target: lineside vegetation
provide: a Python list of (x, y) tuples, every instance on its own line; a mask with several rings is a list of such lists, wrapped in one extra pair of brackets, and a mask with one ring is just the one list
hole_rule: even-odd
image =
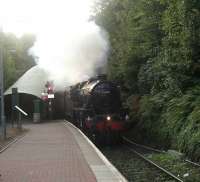
[(1, 32), (0, 35), (0, 44), (2, 44), (3, 49), (3, 53), (4, 73), (5, 89), (6, 89), (14, 83), (20, 77), (28, 70), (35, 65), (36, 65), (34, 58), (29, 52), (30, 48), (34, 45), (36, 39), (34, 35), (30, 34), (25, 34), (21, 37), (19, 38), (14, 35), (15, 34)]
[(108, 32), (110, 40), (111, 48), (108, 64), (108, 70), (110, 79), (117, 81), (121, 86), (123, 96), (124, 104), (129, 107), (133, 124), (137, 130), (132, 129), (132, 134), (143, 140), (152, 142), (163, 147), (175, 149), (185, 153), (192, 158), (196, 160), (200, 160), (200, 67), (200, 2), (197, 0), (98, 0), (94, 13), (93, 19)]

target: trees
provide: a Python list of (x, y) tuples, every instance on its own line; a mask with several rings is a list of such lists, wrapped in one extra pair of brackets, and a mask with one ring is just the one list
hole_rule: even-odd
[(5, 85), (5, 89), (9, 87), (14, 82), (25, 72), (33, 66), (35, 65), (34, 57), (33, 56), (29, 54), (29, 49), (33, 46), (35, 39), (36, 38), (32, 35), (25, 35), (18, 39), (15, 35), (11, 34), (1, 33), (1, 42), (3, 49), (4, 72)]
[(112, 0), (108, 1), (100, 1), (98, 5), (99, 9), (95, 16), (95, 22), (107, 30), (110, 36), (111, 50), (110, 56), (108, 61), (109, 65), (109, 72), (111, 79), (119, 79), (128, 94), (138, 93), (143, 94), (151, 93), (155, 94), (163, 91), (167, 91), (177, 96), (181, 94), (194, 83), (196, 77), (197, 81), (200, 74), (199, 59), (200, 54), (199, 50), (200, 43), (199, 30), (200, 26), (199, 13), (200, 13), (199, 8), (200, 4), (198, 1), (188, 0), (174, 0), (170, 1), (156, 0), (121, 0)]
[[(168, 146), (172, 145), (183, 151), (192, 155), (193, 151), (199, 151), (196, 143), (197, 139), (195, 138), (196, 134), (200, 133), (200, 127), (196, 124), (200, 121), (197, 117), (199, 107), (194, 98), (198, 99), (196, 86), (200, 80), (200, 21), (199, 17), (200, 13), (200, 2), (197, 0), (111, 0), (106, 3), (100, 3), (101, 7), (94, 17), (96, 23), (106, 29), (110, 35), (111, 51), (108, 62), (109, 66), (108, 70), (111, 79), (117, 80), (121, 85), (124, 97), (124, 102), (129, 104), (131, 110), (131, 100), (135, 94), (140, 95), (140, 112), (131, 114), (137, 116), (137, 130), (144, 135), (153, 137), (151, 139), (162, 144), (164, 140)], [(194, 127), (196, 133), (191, 140), (194, 141), (194, 145), (188, 144), (189, 140), (185, 139), (184, 147), (180, 143), (183, 133), (190, 137), (189, 132), (193, 130)], [(187, 106), (191, 106), (189, 112)], [(190, 129), (186, 131), (187, 125)]]
[[(149, 88), (146, 90), (140, 86), (144, 84), (148, 85), (150, 80), (145, 80), (148, 75), (148, 71), (143, 73), (143, 70), (152, 70), (152, 59), (157, 56), (159, 50), (161, 45), (163, 35), (163, 31), (161, 28), (161, 23), (162, 13), (164, 10), (164, 5), (156, 0), (149, 1), (133, 0), (123, 0), (121, 1), (110, 1), (106, 4), (102, 3), (101, 11), (98, 11), (95, 18), (97, 24), (98, 24), (107, 30), (110, 36), (111, 47), (111, 51), (108, 63), (109, 63), (109, 73), (111, 78), (119, 80), (122, 84), (122, 87), (126, 88), (126, 92), (130, 94), (139, 93), (141, 89), (145, 93), (150, 91)], [(138, 77), (139, 74), (142, 77)]]

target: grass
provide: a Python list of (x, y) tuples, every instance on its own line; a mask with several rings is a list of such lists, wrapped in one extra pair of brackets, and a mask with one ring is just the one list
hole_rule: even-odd
[(177, 157), (173, 155), (166, 153), (168, 154), (153, 154), (148, 156), (149, 159), (152, 160), (163, 167), (167, 169), (175, 175), (180, 178), (183, 179), (184, 182), (199, 182), (200, 180), (200, 168), (192, 166), (192, 165), (184, 161), (184, 159)]

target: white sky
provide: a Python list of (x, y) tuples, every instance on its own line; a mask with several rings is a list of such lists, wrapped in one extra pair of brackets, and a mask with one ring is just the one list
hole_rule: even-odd
[(84, 22), (88, 19), (89, 15), (89, 11), (93, 0), (0, 0), (0, 24), (5, 32), (12, 32), (19, 36), (27, 32), (35, 33), (36, 35), (46, 31), (50, 28), (53, 30), (57, 27), (63, 27), (65, 28), (73, 26), (74, 28), (79, 24)]

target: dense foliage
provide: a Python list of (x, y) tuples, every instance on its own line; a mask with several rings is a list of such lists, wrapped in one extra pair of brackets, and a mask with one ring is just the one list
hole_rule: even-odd
[(35, 41), (35, 37), (34, 36), (29, 34), (25, 35), (18, 39), (15, 35), (11, 34), (6, 34), (2, 32), (1, 31), (0, 38), (0, 43), (2, 47), (3, 57), (4, 69), (5, 89), (12, 85), (17, 79), (29, 69), (33, 66), (35, 65), (34, 57), (33, 56), (29, 54), (29, 49), (33, 46)]
[[(121, 85), (124, 101), (129, 107), (135, 126), (144, 139), (148, 138), (157, 143), (180, 150), (198, 159), (200, 158), (200, 146), (199, 142), (200, 136), (200, 119), (199, 115), (200, 111), (199, 101), (200, 95), (200, 87), (197, 86), (200, 81), (200, 7), (200, 2), (196, 0), (106, 0), (98, 0), (96, 8), (94, 18), (97, 24), (104, 28), (108, 33), (110, 38), (111, 50), (108, 61), (109, 67), (108, 69), (110, 78), (118, 81)], [(139, 110), (133, 110), (134, 100), (134, 95), (140, 96)]]

